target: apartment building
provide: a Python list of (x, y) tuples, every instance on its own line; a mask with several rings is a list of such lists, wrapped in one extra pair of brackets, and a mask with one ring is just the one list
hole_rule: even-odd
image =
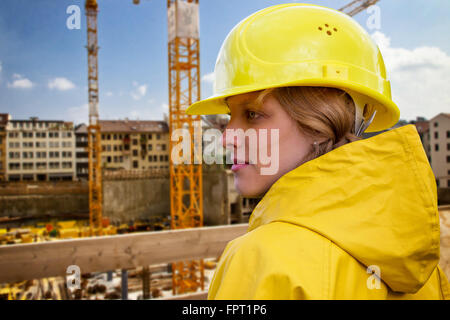
[[(163, 121), (116, 120), (99, 120), (101, 131), (102, 165), (105, 169), (122, 169), (129, 170), (136, 169), (141, 170), (161, 168), (169, 168), (169, 158), (170, 154), (169, 145), (169, 132), (167, 123)], [(77, 144), (76, 157), (77, 174), (79, 178), (87, 178), (87, 128), (84, 124), (77, 127), (75, 131)]]
[(425, 151), (429, 162), (430, 162), (431, 165), (431, 151), (430, 138), (429, 121), (422, 117), (417, 117), (416, 120), (411, 121), (410, 123), (415, 125), (422, 142)]
[(437, 187), (450, 187), (450, 113), (441, 113), (429, 120), (429, 131), (430, 147), (431, 165), (436, 179)]
[(40, 120), (36, 117), (33, 117), (28, 120), (8, 120), (6, 127), (6, 175), (8, 181), (26, 181), (31, 180), (38, 181), (73, 180), (75, 177), (75, 137), (73, 123), (57, 120)]
[(10, 115), (5, 113), (0, 113), (0, 182), (2, 181), (6, 181), (6, 126), (9, 120)]

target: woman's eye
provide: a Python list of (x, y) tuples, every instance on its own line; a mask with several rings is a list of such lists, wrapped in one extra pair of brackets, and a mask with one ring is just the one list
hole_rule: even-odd
[(250, 120), (254, 120), (258, 118), (259, 118), (259, 114), (254, 111), (249, 111), (251, 110), (247, 111), (247, 118)]

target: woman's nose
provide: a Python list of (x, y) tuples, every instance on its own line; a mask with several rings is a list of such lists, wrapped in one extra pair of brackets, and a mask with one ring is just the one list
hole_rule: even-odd
[(227, 125), (223, 131), (221, 138), (222, 138), (222, 146), (226, 149), (231, 149), (237, 147), (236, 135), (233, 134), (234, 130), (236, 129), (230, 119), (230, 121)]

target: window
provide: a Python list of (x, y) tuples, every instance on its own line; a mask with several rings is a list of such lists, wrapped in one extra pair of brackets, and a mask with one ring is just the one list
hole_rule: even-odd
[(39, 148), (45, 148), (46, 146), (46, 142), (36, 142), (36, 147)]
[(160, 155), (159, 158), (160, 161), (164, 161), (164, 156), (162, 155)]
[(446, 158), (448, 164), (449, 162), (450, 164), (450, 156), (447, 156), (447, 160)]
[(57, 141), (50, 141), (49, 143), (49, 147), (52, 148), (59, 148), (59, 142)]
[(62, 164), (62, 168), (69, 169), (67, 168), (72, 168), (72, 162), (63, 162)]
[(148, 139), (152, 139), (152, 134), (148, 134)]
[(437, 139), (438, 139), (438, 135), (439, 136), (437, 131), (435, 132), (434, 133), (434, 138)]
[(111, 160), (111, 156), (107, 156), (107, 162), (110, 163), (111, 163), (112, 159)]
[(439, 144), (435, 144), (435, 151), (439, 151)]
[(33, 168), (33, 163), (23, 163), (23, 169), (26, 170), (32, 170)]
[(148, 161), (151, 162), (153, 161), (153, 156), (148, 156)]
[(59, 162), (50, 162), (49, 165), (50, 169), (59, 169), (60, 165)]
[(9, 132), (9, 138), (18, 138), (18, 132)]
[(447, 138), (450, 138), (450, 131), (448, 130), (447, 129), (446, 134)]
[(107, 140), (111, 140), (111, 135), (109, 133), (107, 136)]
[(37, 163), (36, 164), (36, 169), (45, 169), (47, 168), (47, 164), (44, 162), (39, 162)]
[(447, 143), (447, 150), (450, 151), (450, 143)]
[(138, 168), (138, 161), (133, 161), (133, 168)]
[(138, 150), (133, 150), (133, 156), (138, 156)]
[(119, 162), (122, 163), (123, 163), (123, 156), (119, 156)]
[(150, 143), (148, 146), (148, 151), (152, 151), (152, 146)]
[(106, 151), (111, 151), (111, 145), (107, 145), (106, 147)]
[(29, 159), (33, 158), (33, 152), (23, 152), (22, 155), (23, 159)]
[(117, 134), (114, 134), (113, 137), (114, 140), (117, 140)]
[(64, 147), (68, 148), (72, 146), (71, 142), (69, 141), (63, 141), (62, 144), (63, 149)]
[(434, 127), (438, 127), (438, 122), (434, 122), (433, 126), (434, 124)]
[(22, 132), (22, 137), (25, 138), (32, 138), (33, 136), (33, 132)]
[(163, 151), (167, 150), (166, 149), (166, 144), (162, 144), (161, 146)]
[(138, 140), (137, 139), (133, 139), (133, 145), (138, 145)]
[(12, 159), (20, 159), (20, 152), (9, 152), (9, 158)]
[(157, 155), (154, 155), (153, 157), (153, 161), (156, 162), (157, 160)]
[(168, 156), (169, 155), (165, 155), (165, 157), (164, 157), (166, 162), (168, 162), (169, 161)]
[(33, 146), (33, 142), (23, 142), (23, 148), (32, 148)]
[(9, 169), (12, 170), (19, 170), (20, 168), (20, 163), (9, 163)]
[(157, 140), (160, 140), (160, 134), (157, 134), (156, 137)]
[(49, 132), (49, 138), (58, 138), (59, 137), (59, 133), (57, 132)]

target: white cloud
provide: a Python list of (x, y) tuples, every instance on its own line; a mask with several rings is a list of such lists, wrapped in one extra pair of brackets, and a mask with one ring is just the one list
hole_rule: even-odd
[(89, 121), (88, 113), (89, 111), (88, 105), (87, 103), (80, 106), (78, 106), (72, 107), (67, 109), (67, 117), (68, 121), (72, 121), (76, 124), (84, 123), (87, 125)]
[(109, 97), (113, 96), (113, 92), (109, 91), (108, 91), (104, 94), (108, 97)]
[(19, 74), (14, 73), (12, 77), (15, 80), (11, 83), (8, 83), (8, 88), (28, 89), (33, 87), (34, 85), (34, 83), (33, 83), (28, 79)]
[(412, 120), (419, 116), (423, 116), (429, 119), (440, 113), (450, 109), (450, 56), (441, 49), (437, 47), (423, 46), (415, 48), (411, 50), (398, 47), (392, 47), (390, 38), (378, 31), (371, 35), (378, 45), (383, 56), (386, 66), (388, 78), (391, 82), (392, 97), (394, 101), (398, 106), (400, 110), (400, 115), (402, 119)]
[(48, 87), (51, 89), (55, 89), (60, 91), (64, 91), (69, 90), (75, 88), (75, 86), (71, 81), (66, 78), (62, 77), (56, 77), (48, 82)]
[(212, 72), (207, 74), (206, 74), (202, 76), (201, 80), (212, 84), (214, 81), (215, 75), (214, 77), (214, 72)]
[(146, 84), (140, 85), (135, 81), (133, 81), (133, 86), (137, 87), (130, 93), (131, 97), (135, 100), (139, 100), (146, 95), (147, 90), (147, 86)]
[(2, 72), (2, 62), (0, 60), (0, 72)]
[(156, 106), (150, 108), (146, 107), (142, 108), (134, 107), (129, 113), (129, 114), (125, 116), (127, 117), (131, 120), (163, 120), (163, 117), (164, 113), (168, 114), (168, 106), (165, 102)]

